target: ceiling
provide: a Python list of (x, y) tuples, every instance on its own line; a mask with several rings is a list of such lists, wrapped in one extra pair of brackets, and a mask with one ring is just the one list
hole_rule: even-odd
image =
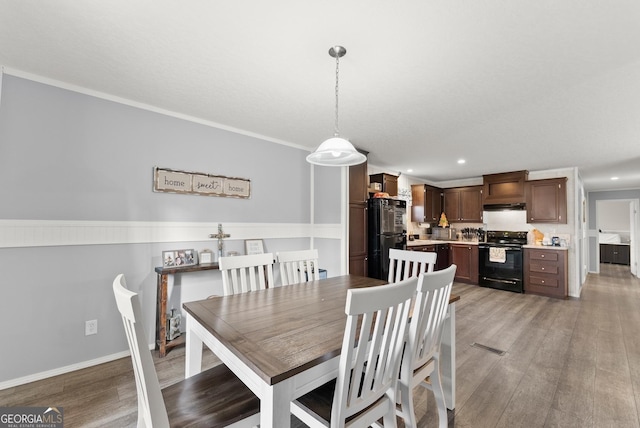
[(313, 2), (289, 0), (253, 1), (81, 0), (0, 0), (0, 66), (64, 82), (214, 123), (274, 141), (312, 149), (334, 133), (335, 60), (328, 55), (329, 47), (342, 44), (348, 52), (340, 61), (339, 111), (341, 135), (369, 153), (369, 163), (435, 183), (521, 169), (536, 171), (577, 166), (587, 190), (640, 188), (640, 4), (637, 0), (450, 1), (407, 0), (400, 2), (374, 0)]

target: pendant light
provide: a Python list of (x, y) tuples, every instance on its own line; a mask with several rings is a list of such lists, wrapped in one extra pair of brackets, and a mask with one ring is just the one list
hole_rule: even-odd
[(335, 97), (335, 123), (334, 136), (325, 141), (312, 153), (308, 155), (306, 159), (308, 163), (324, 166), (348, 166), (360, 164), (366, 161), (366, 156), (356, 150), (352, 144), (347, 140), (339, 136), (338, 117), (338, 98), (339, 76), (339, 58), (346, 54), (346, 49), (341, 46), (334, 46), (329, 51), (329, 55), (336, 59), (336, 74)]

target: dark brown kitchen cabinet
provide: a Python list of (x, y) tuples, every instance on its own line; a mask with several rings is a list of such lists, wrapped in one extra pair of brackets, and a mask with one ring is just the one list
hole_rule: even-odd
[(568, 259), (566, 250), (534, 249), (524, 248), (524, 292), (552, 297), (565, 298), (568, 296)]
[(377, 174), (373, 174), (369, 176), (370, 183), (381, 183), (382, 187), (382, 192), (386, 192), (391, 196), (397, 196), (398, 192), (398, 176), (393, 175), (384, 173)]
[(567, 202), (566, 187), (567, 177), (528, 181), (526, 184), (526, 195), (527, 223), (556, 223), (567, 224)]
[(483, 175), (483, 204), (511, 204), (524, 203), (526, 198), (525, 193), (525, 183), (528, 178), (528, 171), (524, 170), (505, 173), (492, 174), (488, 175)]
[(450, 246), (449, 259), (451, 264), (457, 265), (455, 277), (456, 281), (478, 285), (479, 263), (479, 251), (477, 245), (452, 243)]
[(426, 223), (433, 223), (438, 221), (442, 210), (442, 189), (427, 185), (411, 185), (412, 195), (411, 220), (413, 222)]
[(630, 265), (630, 245), (616, 244), (600, 244), (600, 263), (606, 263), (626, 265)]
[(483, 216), (482, 198), (483, 186), (469, 186), (463, 187), (444, 189), (444, 211), (449, 222), (482, 222)]
[(367, 276), (368, 269), (367, 244), (367, 209), (368, 189), (367, 162), (361, 164), (349, 167), (349, 273), (354, 275)]

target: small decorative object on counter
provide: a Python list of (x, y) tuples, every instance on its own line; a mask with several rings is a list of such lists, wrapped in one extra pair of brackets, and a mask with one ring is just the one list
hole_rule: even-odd
[(533, 229), (532, 231), (534, 235), (534, 245), (543, 245), (544, 234), (538, 230), (537, 229)]
[(449, 223), (446, 216), (444, 212), (442, 212), (438, 225), (438, 226), (443, 227), (449, 227)]

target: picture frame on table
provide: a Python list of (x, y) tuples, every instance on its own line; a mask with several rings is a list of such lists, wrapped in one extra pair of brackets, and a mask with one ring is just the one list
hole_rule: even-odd
[(264, 244), (262, 239), (251, 239), (249, 240), (245, 240), (245, 251), (246, 255), (259, 254), (263, 254), (264, 252)]
[(190, 266), (198, 264), (198, 253), (193, 249), (184, 249), (180, 250), (170, 250), (162, 252), (162, 262), (164, 268), (175, 267)]
[(208, 264), (213, 263), (213, 255), (212, 251), (208, 250), (205, 250), (200, 252), (199, 257), (199, 263), (202, 264)]

